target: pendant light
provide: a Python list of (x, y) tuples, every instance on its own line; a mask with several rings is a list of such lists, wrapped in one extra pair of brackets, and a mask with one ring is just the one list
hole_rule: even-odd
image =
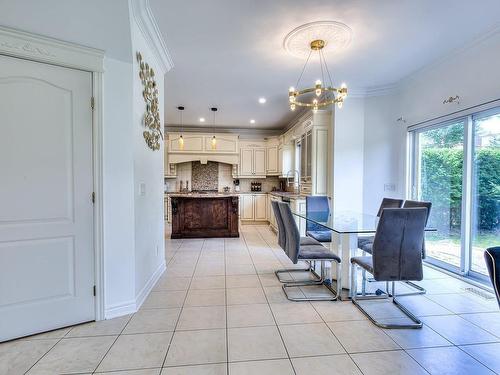
[(214, 133), (211, 142), (211, 148), (212, 150), (216, 150), (217, 144), (217, 142), (215, 134), (216, 115), (217, 109), (218, 111), (217, 107), (212, 107), (211, 110), (213, 113), (213, 129)]
[(183, 124), (183, 117), (182, 115), (185, 108), (184, 106), (178, 106), (177, 109), (179, 110), (180, 122), (180, 129), (181, 133), (178, 141), (180, 150), (183, 150), (184, 148), (184, 141), (182, 132)]

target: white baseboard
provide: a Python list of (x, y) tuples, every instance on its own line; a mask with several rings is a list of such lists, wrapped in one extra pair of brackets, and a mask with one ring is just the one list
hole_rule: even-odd
[(131, 300), (123, 303), (113, 305), (108, 308), (106, 308), (105, 313), (105, 319), (110, 319), (134, 313), (137, 311), (136, 305), (136, 301), (135, 300)]
[(146, 298), (149, 294), (155, 285), (156, 283), (165, 271), (166, 269), (166, 264), (164, 260), (157, 269), (152, 275), (140, 292), (136, 295), (136, 309), (138, 310), (141, 306)]
[(105, 319), (110, 319), (134, 313), (139, 309), (153, 288), (156, 283), (166, 270), (166, 264), (167, 263), (163, 262), (152, 275), (148, 281), (136, 297), (136, 299), (117, 304), (111, 306), (105, 310)]

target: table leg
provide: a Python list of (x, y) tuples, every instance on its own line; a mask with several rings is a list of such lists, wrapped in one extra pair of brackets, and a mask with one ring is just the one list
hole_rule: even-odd
[[(342, 264), (342, 288), (344, 292), (342, 299), (350, 298), (351, 294), (350, 287), (351, 283), (350, 276), (350, 258), (355, 255), (357, 250), (358, 236), (356, 233), (352, 233), (340, 234), (332, 231), (331, 251), (338, 255), (340, 257)], [(336, 269), (332, 269), (332, 277), (337, 280), (337, 273)]]

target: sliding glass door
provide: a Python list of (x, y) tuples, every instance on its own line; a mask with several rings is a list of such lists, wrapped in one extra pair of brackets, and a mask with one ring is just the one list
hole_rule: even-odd
[(426, 242), (427, 256), (430, 260), (456, 269), (460, 269), (462, 258), (461, 226), (462, 222), (462, 208), (465, 123), (464, 119), (415, 132), (416, 167), (415, 180), (413, 199), (433, 202), (428, 225), (437, 228), (437, 232), (426, 234)]
[(492, 111), (473, 116), (473, 133), (472, 148), (473, 152), (472, 209), (472, 244), (470, 258), (471, 271), (487, 275), (483, 255), (484, 249), (493, 246), (500, 246), (500, 111)]
[(483, 257), (484, 248), (500, 245), (500, 108), (498, 108), (411, 131), (411, 189), (410, 196), (414, 199), (433, 202), (429, 224), (438, 231), (426, 235), (427, 261), (462, 274), (483, 278), (487, 273)]

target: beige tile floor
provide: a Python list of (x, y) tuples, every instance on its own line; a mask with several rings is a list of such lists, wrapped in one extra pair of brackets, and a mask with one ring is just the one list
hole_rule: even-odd
[[(425, 324), (422, 330), (382, 330), (373, 325), (349, 302), (288, 302), (273, 272), (277, 268), (290, 267), (290, 263), (276, 243), (276, 236), (265, 226), (243, 226), (240, 239), (170, 240), (166, 240), (167, 271), (158, 282), (139, 311), (131, 316), (66, 328), (6, 343), (0, 344), (0, 374), (51, 374), (180, 375), (210, 375), (403, 374), (500, 374), (500, 314), (496, 301), (480, 298), (465, 291), (466, 284), (433, 269), (425, 267), (425, 279), (420, 283), (428, 289), (428, 295), (403, 297), (404, 304), (421, 317)], [(366, 307), (379, 318), (390, 321), (405, 319), (389, 302), (366, 302)], [(305, 288), (296, 292), (303, 295), (325, 293), (321, 288)], [(379, 287), (376, 283), (369, 283), (370, 290)]]

